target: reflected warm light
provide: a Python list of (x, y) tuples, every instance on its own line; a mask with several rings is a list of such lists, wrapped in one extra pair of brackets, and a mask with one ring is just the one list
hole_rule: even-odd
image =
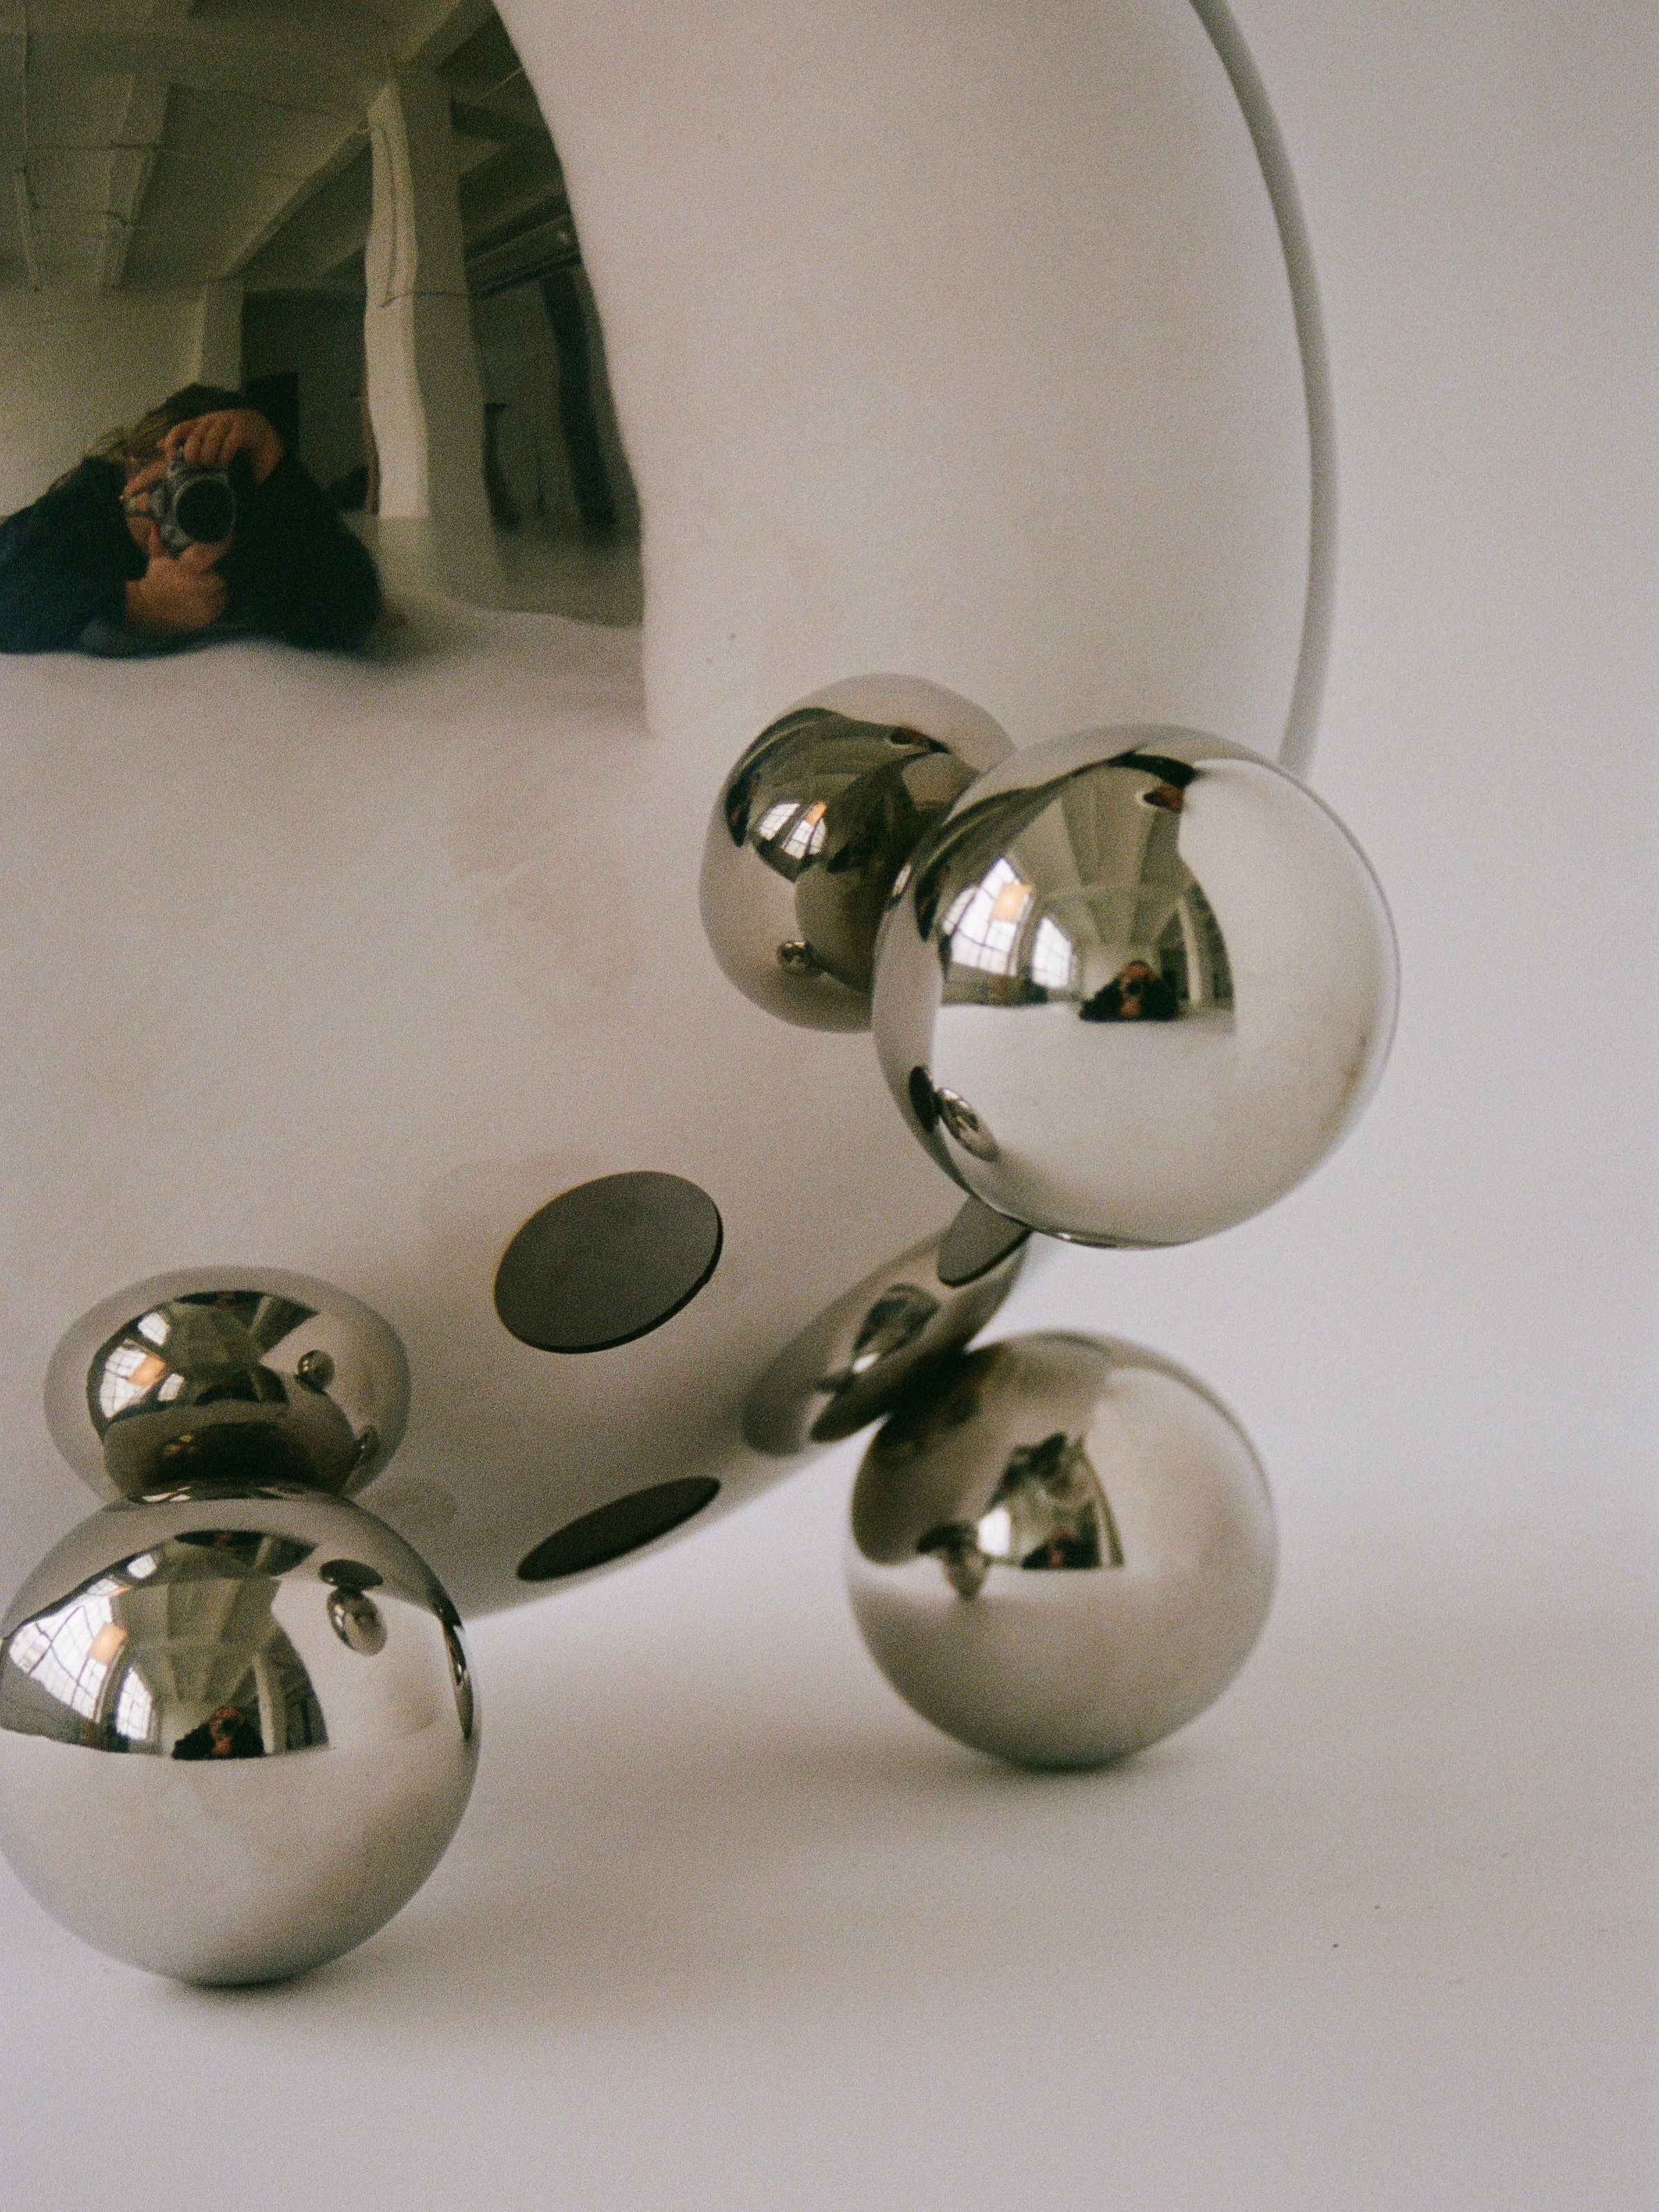
[(118, 1345), (104, 1359), (99, 1383), (99, 1407), (106, 1420), (112, 1419), (141, 1400), (168, 1374), (168, 1364), (157, 1352), (129, 1342)]
[(949, 939), (951, 963), (1000, 975), (1012, 972), (1022, 921), (1033, 895), (1032, 887), (1005, 857), (997, 860), (981, 880), (961, 891), (944, 917), (943, 930)]
[(88, 1651), (89, 1659), (106, 1668), (118, 1654), (127, 1640), (128, 1632), (125, 1626), (112, 1619), (105, 1622), (93, 1638)]
[[(47, 1693), (86, 1718), (94, 1718), (108, 1670), (107, 1660), (98, 1656), (97, 1648), (104, 1632), (112, 1626), (112, 1599), (128, 1586), (115, 1576), (106, 1576), (92, 1583), (60, 1609), (23, 1624), (9, 1640), (11, 1662)], [(118, 1629), (114, 1649), (118, 1650), (126, 1632)]]
[(986, 1513), (978, 1522), (975, 1534), (979, 1549), (990, 1557), (1004, 1560), (1010, 1556), (1012, 1532), (1011, 1516), (1006, 1508), (997, 1507)]
[(823, 818), (827, 811), (826, 801), (817, 800), (804, 809), (782, 842), (782, 850), (793, 859), (805, 859), (817, 854), (824, 841)]

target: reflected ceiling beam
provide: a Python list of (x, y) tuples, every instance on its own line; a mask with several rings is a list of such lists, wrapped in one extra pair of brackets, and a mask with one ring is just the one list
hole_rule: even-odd
[(546, 129), (521, 122), (494, 108), (451, 97), (451, 124), (459, 136), (490, 143), (502, 149), (516, 146), (545, 147), (549, 143)]
[(240, 276), (248, 264), (305, 205), (359, 155), (368, 140), (360, 112), (355, 112), (343, 127), (331, 151), (303, 179), (285, 178), (278, 180), (228, 247), (218, 274), (224, 276)]
[(164, 80), (133, 79), (118, 136), (109, 157), (105, 215), (105, 236), (95, 278), (100, 289), (117, 290), (124, 282), (139, 215), (160, 155), (169, 90)]
[(317, 112), (347, 109), (360, 112), (371, 92), (385, 81), (390, 58), (384, 33), (358, 11), (318, 5), (301, 16), (266, 18), (257, 22), (191, 18), (135, 23), (130, 12), (82, 6), (65, 16), (31, 17), (27, 41), (27, 72), (36, 76), (85, 75), (154, 78), (201, 92), (235, 94)]
[[(329, 185), (319, 191), (273, 239), (269, 246), (245, 264), (242, 274), (249, 292), (327, 288), (337, 271), (363, 251), (370, 218), (371, 201), (366, 161), (347, 166)], [(361, 276), (350, 289), (362, 293)]]
[[(135, 77), (129, 81), (124, 112), (110, 155), (106, 198), (105, 236), (95, 278), (100, 289), (118, 290), (124, 282), (137, 222), (161, 147), (167, 104), (168, 83), (166, 78)], [(188, 20), (194, 0), (150, 0), (149, 16), (154, 26), (176, 26)]]
[(392, 36), (400, 64), (437, 69), (484, 24), (495, 11), (490, 0), (408, 0)]

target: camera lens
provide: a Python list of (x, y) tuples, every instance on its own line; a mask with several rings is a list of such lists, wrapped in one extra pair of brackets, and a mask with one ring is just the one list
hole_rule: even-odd
[(185, 537), (199, 543), (217, 544), (230, 537), (234, 526), (236, 503), (230, 486), (221, 473), (199, 476), (179, 487), (173, 501), (173, 515), (175, 526)]

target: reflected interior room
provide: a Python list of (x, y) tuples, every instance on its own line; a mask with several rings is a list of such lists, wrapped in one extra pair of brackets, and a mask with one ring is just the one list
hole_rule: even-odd
[(126, 11), (48, 3), (29, 9), (27, 73), (0, 90), (22, 106), (9, 137), (22, 145), (0, 220), (0, 513), (24, 507), (117, 425), (135, 422), (170, 390), (196, 381), (243, 389), (374, 551), (391, 595), (434, 588), (484, 606), (538, 611), (619, 628), (640, 622), (639, 505), (611, 403), (602, 335), (554, 143), (506, 30), (491, 6), (273, 7), (232, 0), (169, 0)]

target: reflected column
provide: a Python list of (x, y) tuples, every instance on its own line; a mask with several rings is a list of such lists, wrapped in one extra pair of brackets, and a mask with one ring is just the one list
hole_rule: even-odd
[(395, 71), (368, 110), (373, 149), (373, 213), (366, 251), (366, 389), (379, 459), (380, 544), (395, 556), (406, 537), (425, 571), (438, 570), (453, 586), (471, 592), (489, 580), (493, 537), (482, 465), (484, 434), (483, 393), (471, 317), (457, 191), (457, 164), (446, 88), (434, 71), (415, 69)]

